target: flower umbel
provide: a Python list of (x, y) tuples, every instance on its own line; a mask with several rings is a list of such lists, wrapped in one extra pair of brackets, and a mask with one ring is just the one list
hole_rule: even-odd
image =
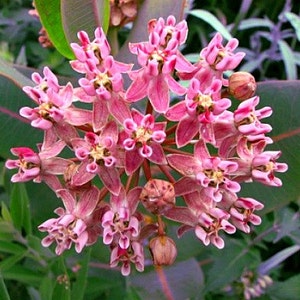
[[(33, 86), (22, 88), (33, 101), (36, 107), (22, 107), (20, 115), (30, 120), (32, 126), (42, 130), (44, 137), (36, 152), (29, 147), (15, 147), (10, 150), (18, 158), (7, 160), (5, 166), (9, 169), (17, 169), (17, 173), (11, 177), (11, 182), (45, 182), (60, 200), (62, 205), (54, 211), (58, 217), (47, 220), (38, 229), (47, 234), (41, 244), (46, 247), (55, 244), (55, 254), (60, 255), (74, 244), (76, 253), (100, 240), (110, 249), (110, 267), (120, 266), (122, 275), (128, 276), (134, 264), (136, 271), (142, 272), (145, 266), (144, 247), (148, 246), (154, 264), (158, 266), (173, 264), (177, 254), (176, 242), (166, 235), (167, 219), (179, 223), (178, 234), (179, 238), (190, 229), (204, 246), (212, 245), (220, 249), (226, 247), (226, 234), (233, 234), (238, 230), (249, 234), (252, 227), (263, 222), (258, 213), (265, 205), (250, 196), (239, 196), (243, 182), (255, 181), (265, 185), (280, 187), (283, 181), (274, 174), (285, 172), (288, 165), (277, 161), (281, 155), (280, 151), (265, 149), (273, 141), (267, 135), (273, 128), (261, 120), (273, 114), (270, 107), (259, 108), (260, 98), (255, 95), (256, 83), (250, 74), (233, 72), (246, 54), (236, 51), (239, 41), (232, 39), (224, 46), (222, 35), (218, 32), (199, 54), (199, 61), (193, 65), (180, 52), (186, 40), (188, 30), (186, 21), (176, 22), (174, 15), (149, 21), (148, 26), (149, 40), (129, 44), (129, 50), (136, 56), (139, 67), (117, 61), (111, 53), (111, 48), (102, 28), (96, 28), (92, 40), (84, 30), (78, 33), (79, 43), (70, 44), (76, 58), (70, 62), (72, 68), (81, 76), (76, 82), (61, 85), (55, 74), (46, 66), (41, 76), (37, 73), (32, 74)], [(110, 1), (112, 13), (110, 21), (113, 26), (122, 26), (134, 18), (137, 8), (137, 1)], [(245, 282), (245, 297), (249, 297), (251, 290)], [(224, 91), (233, 95), (234, 99), (224, 98)], [(131, 80), (125, 89), (125, 78)], [(187, 85), (182, 85), (180, 80), (188, 80)], [(242, 101), (232, 105), (236, 99)], [(232, 74), (228, 80), (228, 70)]]

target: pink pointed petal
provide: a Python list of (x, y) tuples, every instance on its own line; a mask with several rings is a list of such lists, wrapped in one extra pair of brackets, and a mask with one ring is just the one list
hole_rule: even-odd
[(174, 184), (175, 194), (177, 196), (185, 195), (193, 192), (199, 189), (199, 187), (195, 179), (188, 177), (182, 177)]
[(154, 77), (149, 81), (147, 91), (148, 89), (148, 96), (151, 103), (155, 111), (161, 113), (166, 113), (169, 107), (170, 96), (169, 93), (169, 87), (165, 79), (163, 74), (157, 75), (159, 76)]
[(92, 180), (95, 176), (95, 174), (93, 173), (87, 172), (88, 161), (87, 161), (85, 162), (84, 162), (79, 166), (77, 171), (73, 176), (71, 180), (71, 184), (76, 186), (80, 186)]
[(118, 127), (116, 122), (112, 121), (111, 121), (107, 123), (103, 129), (101, 134), (101, 138), (105, 139), (106, 138), (110, 138), (113, 142), (115, 144), (117, 143), (118, 137)]
[(72, 213), (74, 210), (76, 206), (76, 200), (72, 195), (67, 189), (60, 189), (62, 190), (58, 190), (57, 193), (58, 197), (61, 197), (65, 207), (68, 212)]
[(181, 101), (173, 106), (167, 111), (165, 115), (168, 120), (173, 121), (180, 121), (187, 113), (186, 105), (184, 101)]
[(98, 174), (100, 178), (105, 186), (112, 194), (117, 195), (119, 194), (121, 188), (121, 184), (119, 172), (113, 167), (107, 168), (109, 167), (101, 166), (100, 164)]
[(66, 121), (72, 125), (77, 126), (78, 126), (90, 123), (90, 122), (92, 119), (92, 112), (88, 110), (77, 108), (71, 108), (67, 110), (66, 109), (64, 116)]
[(61, 182), (58, 178), (58, 177), (54, 175), (44, 174), (41, 176), (41, 180), (44, 182), (55, 192), (58, 190), (63, 188)]
[(178, 83), (172, 76), (168, 75), (166, 78), (169, 88), (171, 91), (178, 95), (184, 95), (186, 93), (187, 89)]
[(50, 159), (44, 160), (42, 162), (42, 167), (41, 167), (43, 172), (49, 174), (57, 175), (64, 174), (68, 166), (73, 163), (70, 160), (58, 157), (55, 157)]
[(201, 160), (205, 159), (210, 158), (210, 155), (205, 143), (204, 142), (203, 140), (199, 140), (196, 144), (194, 150), (194, 156)]
[(147, 92), (148, 80), (144, 70), (143, 69), (139, 70), (141, 71), (135, 72), (134, 71), (131, 73), (137, 75), (134, 80), (129, 87), (125, 95), (125, 100), (129, 102), (135, 102), (143, 98), (147, 95)]
[(198, 222), (198, 218), (193, 214), (189, 208), (185, 207), (176, 206), (166, 211), (164, 214), (165, 217), (171, 220), (194, 227)]
[(125, 170), (127, 175), (130, 175), (138, 169), (142, 163), (144, 159), (145, 158), (141, 157), (138, 151), (138, 149), (134, 149), (134, 150), (125, 152)]
[(106, 101), (102, 100), (97, 100), (94, 102), (93, 109), (93, 118), (92, 122), (94, 131), (97, 132), (101, 130), (104, 125), (105, 125), (109, 115), (109, 112), (107, 106)]
[(167, 162), (163, 149), (161, 145), (156, 143), (151, 143), (151, 145), (152, 151), (153, 151), (151, 156), (147, 158), (152, 162), (158, 164), (167, 164)]
[(76, 244), (75, 245), (75, 249), (77, 253), (80, 253), (85, 245), (87, 244), (88, 238), (88, 234), (86, 231), (82, 233), (78, 239)]
[[(43, 160), (47, 159), (58, 155), (64, 148), (66, 145), (66, 143), (64, 141), (60, 140), (56, 142), (53, 141), (53, 143), (47, 147), (44, 147), (47, 145), (44, 143), (41, 148), (41, 151), (39, 155), (42, 161)], [(56, 139), (58, 137), (55, 137), (55, 141)], [(52, 130), (51, 132), (53, 132)], [(43, 141), (45, 142), (45, 140)], [(46, 133), (45, 134), (46, 136)]]
[(180, 173), (184, 175), (190, 176), (195, 174), (196, 169), (197, 171), (197, 166), (199, 166), (199, 162), (198, 161), (195, 157), (181, 154), (171, 154), (167, 156), (167, 158), (168, 162), (172, 168), (173, 168)]
[(141, 193), (142, 189), (141, 187), (135, 187), (129, 191), (127, 196), (128, 206), (131, 213), (132, 214), (134, 213), (139, 203), (139, 197)]
[(65, 122), (62, 122), (58, 123), (54, 123), (53, 125), (58, 136), (69, 145), (71, 145), (71, 140), (78, 137), (78, 134), (75, 128), (71, 125)]
[(179, 148), (184, 146), (186, 145), (192, 140), (199, 130), (199, 124), (197, 118), (190, 118), (189, 117), (182, 119), (179, 123), (176, 132), (176, 143)]
[(131, 117), (130, 110), (128, 106), (123, 100), (121, 97), (114, 97), (116, 96), (112, 97), (108, 103), (108, 107), (110, 112), (119, 123), (122, 124), (126, 119), (130, 119)]
[(75, 210), (77, 216), (83, 218), (89, 216), (94, 210), (98, 202), (99, 198), (99, 191), (96, 187), (92, 187), (87, 191), (83, 193), (81, 198), (78, 203)]

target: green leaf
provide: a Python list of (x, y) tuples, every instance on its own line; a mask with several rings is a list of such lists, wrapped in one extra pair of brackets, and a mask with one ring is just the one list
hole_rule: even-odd
[(12, 223), (13, 222), (3, 221), (0, 220), (0, 241), (5, 240), (9, 241), (13, 240), (14, 236), (15, 229)]
[(53, 278), (49, 276), (44, 276), (44, 278), (43, 278), (39, 289), (41, 297), (41, 299), (46, 300), (50, 300), (52, 299), (53, 285)]
[(296, 167), (300, 165), (300, 157), (296, 145), (300, 145), (300, 120), (299, 116), (300, 106), (300, 81), (279, 81), (275, 80), (259, 83), (257, 93), (260, 97), (260, 101), (259, 108), (266, 106), (272, 107), (273, 113), (270, 117), (261, 121), (270, 125), (274, 128), (269, 135), (274, 141), (273, 145), (268, 145), (266, 150), (278, 150), (282, 151), (282, 155), (278, 161), (287, 163), (289, 167), (288, 171), (284, 173), (275, 173), (275, 175), (281, 179), (283, 183), (283, 187), (270, 187), (259, 183), (243, 184), (240, 196), (252, 197), (264, 203), (265, 207), (263, 211), (265, 213), (275, 210), (277, 210), (291, 202), (299, 200), (300, 194), (300, 168)]
[(49, 38), (57, 50), (64, 56), (70, 59), (72, 59), (75, 57), (73, 52), (65, 35), (63, 26), (62, 22), (61, 11), (61, 0), (54, 0), (50, 1), (46, 0), (35, 0), (35, 6), (39, 14), (41, 22), (43, 26), (46, 30), (48, 34)]
[(297, 15), (291, 12), (285, 12), (284, 14), (287, 19), (291, 24), (295, 30), (297, 37), (298, 41), (300, 41), (300, 17)]
[(20, 230), (23, 229), (25, 230), (26, 234), (31, 234), (32, 230), (31, 225), (31, 219), (29, 205), (29, 201), (25, 185), (21, 183), (19, 183), (14, 185), (12, 190), (10, 206), (11, 214), (15, 227)]
[(40, 273), (36, 270), (34, 271), (22, 266), (18, 265), (14, 265), (14, 267), (6, 270), (2, 270), (2, 274), (5, 279), (10, 280), (15, 280), (24, 283), (28, 285), (31, 285), (38, 288), (43, 277), (43, 274)]
[(6, 258), (0, 262), (0, 268), (3, 272), (10, 269), (15, 267), (19, 261), (23, 259), (26, 255), (27, 253), (27, 249), (24, 249), (23, 251), (14, 255), (10, 256)]
[(280, 251), (267, 260), (260, 264), (258, 268), (258, 272), (263, 275), (268, 274), (272, 269), (276, 267), (285, 260), (289, 257), (294, 254), (300, 250), (300, 245), (294, 245)]
[(80, 260), (80, 268), (78, 272), (76, 273), (77, 277), (75, 282), (72, 284), (72, 288), (71, 295), (72, 295), (71, 299), (74, 299), (79, 300), (84, 299), (84, 296), (87, 284), (89, 265), (88, 265), (90, 260), (91, 248), (84, 252), (84, 258)]
[(282, 282), (275, 282), (272, 286), (268, 288), (268, 295), (272, 296), (272, 299), (277, 300), (293, 300), (298, 299), (296, 295), (300, 295), (300, 274), (297, 275), (292, 277)]
[(282, 55), (282, 57), (285, 67), (287, 78), (288, 79), (293, 80), (297, 79), (297, 68), (293, 52), (289, 45), (283, 40), (279, 40), (278, 44), (279, 46), (280, 51)]
[(12, 222), (12, 220), (11, 215), (5, 203), (3, 202), (1, 202), (1, 215), (3, 220), (8, 222)]
[(202, 20), (212, 26), (216, 31), (220, 32), (223, 37), (228, 40), (232, 39), (232, 37), (230, 33), (226, 27), (211, 13), (205, 10), (197, 9), (198, 10), (193, 10), (188, 13)]
[(218, 290), (222, 288), (233, 281), (238, 279), (246, 268), (256, 267), (259, 262), (259, 257), (257, 252), (253, 249), (249, 249), (247, 244), (243, 241), (240, 241), (236, 239), (226, 239), (226, 244), (225, 249), (221, 250), (217, 249), (212, 249), (212, 253), (211, 257), (214, 263), (212, 267), (209, 271), (206, 284), (204, 288), (206, 292), (211, 291)]
[(61, 0), (61, 14), (62, 22), (66, 38), (69, 43), (74, 42), (78, 42), (77, 33), (82, 30), (87, 32), (92, 41), (94, 38), (94, 32), (97, 27), (102, 27), (105, 32), (107, 32), (109, 24), (110, 10), (110, 5), (109, 0), (88, 0), (84, 1), (80, 0)]
[(58, 261), (55, 265), (55, 273), (58, 274), (56, 278), (56, 280), (53, 291), (52, 299), (55, 300), (59, 299), (62, 300), (69, 300), (71, 299), (70, 286), (70, 280), (65, 264), (63, 256), (62, 256), (60, 257), (59, 257)]
[(19, 254), (25, 251), (24, 247), (17, 244), (13, 242), (1, 241), (0, 246), (0, 252), (2, 252), (12, 254)]
[(6, 286), (4, 282), (3, 277), (0, 271), (0, 299), (3, 300), (10, 300), (10, 297), (7, 290)]

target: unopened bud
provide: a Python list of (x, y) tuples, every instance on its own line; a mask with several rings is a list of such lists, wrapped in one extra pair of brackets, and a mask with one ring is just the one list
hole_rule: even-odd
[(169, 182), (164, 180), (156, 179), (150, 179), (144, 187), (140, 195), (140, 199), (147, 210), (154, 214), (162, 214), (171, 208), (175, 205), (175, 191), (173, 185)]
[(175, 242), (170, 238), (164, 235), (163, 236), (159, 236), (155, 237), (150, 241), (149, 246), (150, 250), (153, 260), (153, 264), (158, 266), (165, 265), (169, 265), (173, 264), (176, 258), (177, 254), (177, 250)]
[(236, 98), (238, 100), (242, 101), (247, 99), (253, 97), (256, 91), (256, 87), (257, 87), (255, 79), (250, 73), (241, 71), (242, 72), (236, 72), (232, 74), (229, 78), (229, 86), (228, 88), (229, 94)]

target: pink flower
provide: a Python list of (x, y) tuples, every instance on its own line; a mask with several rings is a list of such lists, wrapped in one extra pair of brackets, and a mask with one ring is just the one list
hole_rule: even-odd
[(222, 249), (225, 245), (224, 241), (219, 235), (219, 230), (223, 230), (227, 233), (231, 234), (235, 233), (236, 229), (233, 225), (228, 222), (229, 217), (230, 219), (230, 214), (223, 210), (218, 208), (211, 208), (207, 213), (203, 212), (198, 216), (199, 220), (199, 224), (195, 228), (195, 233), (198, 238), (202, 241), (205, 246), (209, 245), (210, 243), (214, 244), (217, 248)]
[(80, 253), (85, 246), (89, 244), (89, 223), (92, 218), (92, 215), (98, 202), (99, 192), (97, 188), (93, 187), (90, 189), (83, 192), (78, 200), (68, 191), (64, 189), (57, 191), (57, 193), (62, 199), (66, 209), (59, 208), (54, 211), (60, 216), (55, 219), (50, 219), (40, 225), (39, 230), (43, 232), (48, 232), (48, 234), (42, 241), (42, 245), (46, 247), (50, 246), (54, 241), (57, 245), (55, 251), (57, 255), (61, 255), (65, 250), (70, 249), (73, 242), (75, 246), (76, 253)]
[(165, 129), (165, 122), (154, 122), (154, 118), (151, 114), (144, 115), (133, 109), (132, 112), (132, 118), (124, 120), (124, 130), (121, 134), (121, 142), (126, 151), (125, 154), (125, 169), (128, 174), (132, 174), (142, 163), (144, 159), (148, 159), (153, 162), (159, 164), (165, 164), (166, 162), (163, 150), (160, 144), (164, 141), (166, 136)]
[(275, 186), (281, 186), (282, 184), (281, 180), (274, 175), (275, 172), (286, 172), (288, 168), (287, 164), (275, 162), (281, 155), (281, 151), (266, 151), (255, 156), (252, 161), (252, 178), (256, 181), (260, 182), (266, 185)]
[(62, 187), (56, 175), (60, 175), (64, 173), (67, 167), (72, 163), (70, 160), (58, 157), (54, 157), (60, 153), (65, 146), (65, 143), (62, 141), (56, 141), (50, 147), (44, 147), (48, 145), (43, 144), (39, 153), (35, 153), (32, 149), (25, 147), (19, 147), (11, 149), (11, 153), (19, 158), (15, 160), (8, 159), (5, 164), (5, 167), (9, 169), (18, 169), (18, 173), (13, 175), (11, 179), (12, 182), (26, 182), (32, 180), (38, 183), (43, 181), (51, 188), (55, 191)]
[(105, 212), (102, 219), (102, 227), (104, 228), (103, 235), (103, 240), (104, 244), (108, 245), (112, 243), (113, 241), (118, 244), (120, 248), (124, 249), (128, 249), (130, 245), (132, 240), (138, 237), (140, 230), (140, 226), (139, 221), (136, 216), (133, 215), (136, 209), (139, 200), (140, 188), (136, 188), (129, 191), (127, 196), (124, 189), (121, 190), (118, 196), (111, 195), (110, 205), (111, 209)]
[(71, 180), (73, 185), (78, 186), (82, 185), (88, 182), (98, 175), (105, 186), (110, 192), (117, 195), (119, 193), (121, 186), (120, 176), (115, 166), (118, 154), (117, 153), (116, 146), (118, 138), (118, 131), (117, 124), (113, 121), (107, 123), (100, 134), (99, 136), (92, 132), (87, 132), (84, 139), (79, 138), (71, 140), (74, 148), (76, 157), (82, 162)]
[(259, 225), (261, 222), (261, 218), (253, 213), (255, 212), (253, 211), (263, 209), (264, 205), (256, 200), (251, 198), (238, 198), (233, 204), (231, 208), (230, 209), (231, 219), (233, 224), (239, 229), (245, 232), (245, 233), (249, 233), (250, 231), (250, 227), (247, 223), (251, 223), (254, 225)]
[(77, 59), (76, 61), (71, 61), (71, 65), (76, 71), (81, 73), (85, 73), (86, 71), (84, 63), (89, 59), (91, 59), (97, 64), (101, 64), (103, 59), (104, 59), (109, 55), (111, 50), (105, 34), (102, 28), (96, 28), (94, 33), (95, 39), (91, 42), (88, 35), (85, 31), (79, 31), (77, 35), (81, 45), (75, 43), (71, 43), (71, 46)]
[[(130, 77), (133, 81), (126, 93), (126, 100), (130, 102), (135, 102), (147, 96), (156, 112), (165, 113), (169, 107), (170, 97), (169, 90), (179, 95), (183, 95), (187, 90), (176, 82), (172, 75), (174, 70), (189, 71), (193, 69), (192, 65), (179, 54), (178, 47), (185, 39), (185, 34), (182, 24), (177, 28), (175, 25), (175, 18), (169, 17), (166, 26), (162, 18), (157, 21), (152, 21), (149, 25), (150, 30), (149, 41), (129, 45), (130, 51), (134, 54), (138, 55), (138, 61), (142, 68), (129, 73)], [(179, 32), (178, 28), (182, 28), (183, 30)]]
[(238, 44), (238, 40), (234, 38), (232, 39), (224, 46), (222, 44), (223, 39), (220, 33), (216, 33), (214, 37), (210, 42), (200, 53), (200, 57), (206, 60), (207, 63), (214, 69), (218, 71), (223, 71), (232, 70), (236, 68), (244, 57), (246, 53), (240, 52), (234, 53), (233, 51), (237, 48)]
[(272, 114), (272, 109), (269, 107), (265, 107), (256, 111), (255, 107), (259, 104), (259, 96), (255, 96), (251, 98), (242, 102), (234, 112), (234, 121), (240, 133), (244, 135), (255, 135), (264, 134), (269, 132), (273, 129), (269, 124), (261, 124), (260, 119), (268, 117)]
[(213, 132), (213, 123), (215, 120), (216, 116), (221, 114), (231, 105), (231, 101), (226, 98), (221, 98), (222, 81), (218, 79), (214, 79), (208, 87), (203, 89), (203, 83), (196, 79), (192, 79), (185, 98), (185, 102), (180, 102), (169, 109), (165, 116), (170, 120), (175, 121), (179, 121), (176, 131), (176, 143), (178, 147), (186, 146), (199, 131), (200, 137), (206, 141), (213, 143), (214, 139)]
[(120, 262), (122, 264), (121, 268), (121, 272), (123, 276), (128, 276), (131, 272), (131, 263), (132, 263), (136, 266), (137, 271), (142, 272), (144, 271), (144, 254), (143, 247), (139, 242), (133, 241), (128, 249), (124, 249), (119, 246), (115, 246), (111, 252), (110, 265), (113, 268), (117, 266)]
[[(178, 190), (180, 190), (181, 195), (187, 194), (196, 190), (202, 186), (201, 191), (211, 198), (216, 202), (220, 202), (222, 198), (222, 194), (225, 189), (234, 193), (240, 191), (240, 185), (235, 181), (230, 178), (238, 168), (238, 164), (235, 162), (224, 160), (219, 157), (211, 157), (202, 141), (200, 141), (195, 145), (194, 156), (190, 156), (178, 154), (172, 154), (168, 155), (168, 161), (171, 166), (180, 173), (185, 176), (190, 177), (195, 184), (193, 186), (189, 185), (185, 185), (181, 187), (181, 183), (180, 179), (175, 185), (175, 190), (178, 196)], [(178, 189), (177, 186), (180, 186)]]
[(72, 103), (72, 97), (73, 95), (72, 86), (69, 82), (65, 87), (63, 87), (57, 91), (51, 88), (47, 88), (45, 91), (41, 92), (39, 88), (25, 87), (23, 89), (29, 96), (33, 96), (32, 98), (39, 106), (35, 108), (24, 107), (20, 109), (20, 115), (30, 120), (32, 126), (46, 130), (51, 128), (54, 122), (58, 123), (64, 120), (64, 116), (66, 109), (70, 107)]

